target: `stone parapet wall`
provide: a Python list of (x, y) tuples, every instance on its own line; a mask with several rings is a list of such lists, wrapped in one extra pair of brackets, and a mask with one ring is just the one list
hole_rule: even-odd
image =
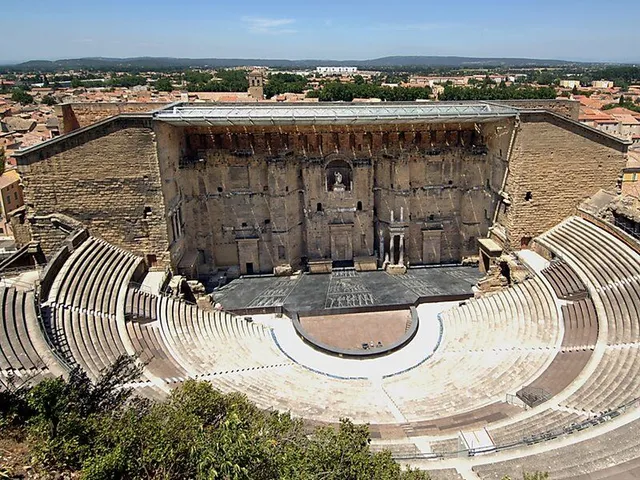
[(580, 105), (579, 101), (567, 99), (554, 99), (550, 100), (540, 99), (516, 99), (512, 100), (506, 100), (496, 101), (495, 103), (512, 106), (524, 110), (544, 110), (552, 112), (574, 120), (578, 120)]
[(60, 131), (63, 134), (69, 133), (77, 129), (91, 125), (107, 118), (119, 115), (123, 113), (145, 113), (157, 110), (168, 104), (166, 103), (140, 102), (129, 102), (107, 103), (105, 102), (93, 103), (68, 103), (55, 106), (56, 115), (59, 121)]

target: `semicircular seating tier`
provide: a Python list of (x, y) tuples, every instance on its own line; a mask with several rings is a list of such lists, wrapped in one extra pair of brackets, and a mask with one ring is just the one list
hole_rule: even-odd
[(468, 414), (470, 420), (502, 411), (511, 412), (515, 409), (504, 402), (507, 393), (513, 392), (538, 376), (554, 358), (559, 348), (558, 313), (549, 290), (541, 280), (533, 279), (484, 299), (470, 301), (464, 306), (442, 314), (443, 335), (440, 346), (432, 357), (412, 369), (385, 376), (371, 375), (365, 378), (341, 378), (311, 369), (290, 359), (279, 346), (270, 328), (224, 312), (206, 312), (175, 298), (159, 297), (134, 289), (130, 290), (127, 300), (127, 331), (132, 343), (146, 364), (148, 373), (169, 385), (189, 377), (207, 379), (222, 391), (241, 391), (260, 406), (289, 411), (298, 416), (320, 422), (335, 422), (338, 417), (347, 416), (359, 422), (386, 424), (439, 421), (444, 425), (443, 418)]
[(39, 323), (34, 290), (25, 291), (10, 287), (0, 286), (0, 310), (2, 318), (2, 324), (0, 328), (0, 390), (4, 388), (15, 388), (27, 383), (37, 382), (41, 379), (64, 374), (65, 370), (53, 356), (48, 348)]
[(564, 402), (567, 407), (594, 412), (599, 412), (622, 405), (640, 396), (640, 356), (637, 351), (640, 346), (640, 258), (637, 251), (596, 225), (578, 217), (571, 217), (535, 240), (573, 268), (588, 286), (600, 324), (597, 354), (598, 361), (593, 372), (579, 389)]
[(118, 313), (124, 314), (124, 301), (129, 283), (135, 271), (142, 266), (143, 260), (96, 237), (89, 237), (76, 248), (63, 263), (43, 303), (44, 323), (47, 334), (56, 352), (71, 366), (80, 366), (91, 379), (95, 379), (115, 362), (119, 356), (128, 353), (122, 341), (117, 322)]

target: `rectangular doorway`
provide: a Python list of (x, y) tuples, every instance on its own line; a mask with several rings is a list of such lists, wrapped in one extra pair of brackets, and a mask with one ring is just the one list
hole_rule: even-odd
[(253, 275), (254, 273), (254, 269), (253, 262), (250, 262), (246, 263), (246, 271), (247, 275)]

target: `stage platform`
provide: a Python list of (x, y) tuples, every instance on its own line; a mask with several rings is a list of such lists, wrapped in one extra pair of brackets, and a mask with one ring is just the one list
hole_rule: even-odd
[(213, 292), (215, 301), (221, 304), (225, 310), (242, 314), (281, 311), (310, 315), (330, 311), (338, 313), (404, 308), (418, 303), (460, 300), (472, 296), (472, 288), (482, 276), (477, 267), (457, 266), (439, 266), (409, 269), (405, 275), (390, 275), (383, 271), (359, 272), (352, 270), (335, 271), (329, 274), (304, 274), (288, 277), (260, 276), (242, 277)]

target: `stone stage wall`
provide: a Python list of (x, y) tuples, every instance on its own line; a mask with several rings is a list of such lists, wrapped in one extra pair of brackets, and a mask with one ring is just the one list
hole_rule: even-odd
[[(435, 264), (458, 261), (477, 252), (476, 238), (486, 235), (498, 198), (497, 194), (504, 171), (511, 126), (505, 122), (500, 124), (439, 124), (338, 127), (183, 128), (160, 125), (156, 126), (165, 195), (171, 205), (179, 205), (188, 233), (180, 249), (200, 252), (209, 268), (239, 265), (241, 273), (271, 272), (275, 266), (289, 264), (296, 268), (307, 259), (351, 260), (355, 257), (379, 255), (382, 243), (389, 254), (392, 210), (396, 221), (404, 220), (406, 260), (412, 264)], [(334, 185), (338, 177), (342, 186)]]

